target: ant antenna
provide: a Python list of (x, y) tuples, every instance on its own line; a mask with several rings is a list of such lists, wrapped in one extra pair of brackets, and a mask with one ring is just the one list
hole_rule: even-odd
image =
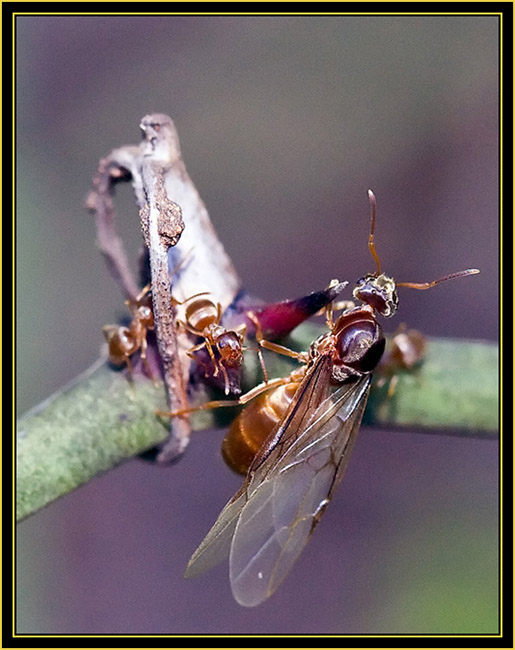
[(194, 250), (194, 249), (193, 245), (184, 256), (177, 263), (169, 273), (170, 278), (172, 278), (176, 275), (179, 270), (185, 263), (192, 254)]
[[(397, 287), (401, 286), (421, 290), (425, 290), (433, 287), (445, 281), (480, 273), (479, 269), (468, 269), (466, 270), (450, 274), (431, 282), (422, 283), (404, 282), (396, 282)], [(377, 269), (377, 275), (381, 275), (381, 263), (375, 247), (374, 236), (377, 207), (376, 199), (373, 191), (369, 189), (368, 191), (368, 195), (371, 208), (371, 225), (368, 244), (369, 249), (376, 263)]]
[(376, 263), (377, 271), (377, 275), (381, 275), (381, 265), (380, 260), (375, 247), (374, 240), (374, 236), (376, 216), (377, 208), (376, 199), (373, 191), (369, 189), (368, 191), (368, 195), (371, 208), (371, 225), (368, 244), (368, 247)]
[(404, 282), (396, 282), (396, 286), (402, 286), (415, 289), (421, 290), (425, 290), (434, 287), (434, 286), (443, 282), (449, 280), (470, 275), (478, 274), (480, 272), (479, 269), (468, 269), (466, 270), (450, 274), (438, 279), (431, 282), (422, 283)]

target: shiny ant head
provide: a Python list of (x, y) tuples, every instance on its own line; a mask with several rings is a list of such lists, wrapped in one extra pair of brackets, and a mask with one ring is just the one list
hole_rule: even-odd
[(353, 291), (353, 297), (369, 305), (381, 316), (388, 317), (395, 315), (398, 305), (397, 287), (402, 286), (422, 290), (428, 289), (444, 281), (456, 278), (479, 273), (479, 269), (469, 269), (448, 275), (434, 281), (425, 283), (397, 282), (392, 278), (381, 272), (381, 263), (375, 248), (374, 236), (376, 213), (376, 201), (374, 193), (369, 189), (368, 194), (371, 207), (371, 226), (368, 245), (370, 251), (376, 263), (377, 269), (375, 273), (368, 274), (358, 281)]
[(396, 289), (396, 284), (393, 278), (387, 276), (383, 273), (379, 274), (367, 274), (358, 281), (353, 291), (353, 297), (371, 306), (380, 315), (386, 317), (391, 317), (396, 313), (398, 306), (398, 297)]
[(241, 365), (243, 361), (242, 344), (242, 340), (238, 333), (231, 331), (227, 331), (219, 336), (217, 340), (217, 348), (220, 354), (223, 363), (229, 367), (237, 367)]
[(134, 299), (127, 300), (126, 304), (136, 320), (144, 327), (148, 329), (154, 329), (154, 317), (152, 299), (152, 297), (149, 284), (143, 288), (138, 296)]
[(148, 329), (154, 329), (154, 316), (152, 307), (147, 304), (141, 304), (137, 310), (137, 314), (140, 321), (142, 325)]

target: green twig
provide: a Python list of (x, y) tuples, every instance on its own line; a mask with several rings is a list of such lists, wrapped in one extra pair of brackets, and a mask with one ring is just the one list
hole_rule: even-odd
[[(146, 378), (136, 376), (133, 389), (123, 373), (115, 371), (99, 361), (93, 367), (68, 386), (25, 415), (19, 422), (17, 445), (17, 518), (23, 518), (103, 472), (165, 440), (168, 434), (167, 423), (156, 418), (155, 409), (167, 409), (164, 387), (157, 387)], [(478, 437), (496, 438), (498, 426), (498, 350), (495, 344), (461, 340), (434, 339), (429, 342), (426, 359), (419, 371), (401, 374), (393, 397), (386, 396), (387, 387), (372, 390), (364, 422), (369, 425)], [(196, 413), (191, 422), (196, 430), (218, 425), (230, 418), (229, 409)], [(296, 330), (296, 336), (288, 342), (298, 349), (305, 349), (321, 329), (310, 325), (303, 325)], [(275, 355), (267, 355), (267, 365), (271, 377), (285, 375), (291, 369), (291, 360)], [(250, 386), (261, 381), (260, 370), (253, 354), (246, 362), (247, 380)], [(200, 403), (207, 398), (203, 387), (198, 387), (192, 402)]]

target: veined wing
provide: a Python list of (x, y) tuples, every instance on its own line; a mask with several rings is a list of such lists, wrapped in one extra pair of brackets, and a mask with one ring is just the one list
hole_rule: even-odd
[[(341, 479), (364, 412), (370, 385), (370, 376), (368, 375), (341, 387), (323, 401), (313, 413), (308, 411), (299, 431), (290, 431), (287, 426), (282, 433), (283, 450), (280, 456), (274, 456), (272, 452), (255, 471), (246, 490), (247, 498), (236, 523), (230, 551), (230, 579), (234, 597), (241, 605), (254, 606), (263, 602), (276, 590), (291, 568), (313, 531)], [(313, 376), (307, 376), (305, 382), (314, 381)]]
[[(261, 480), (262, 472), (275, 465), (275, 461), (280, 458), (285, 450), (282, 435), (285, 429), (291, 432), (299, 431), (303, 422), (308, 420), (316, 408), (329, 391), (330, 360), (326, 357), (320, 357), (304, 379), (288, 411), (271, 434), (253, 463), (242, 486), (235, 496), (227, 503), (214, 524), (192, 556), (186, 569), (185, 577), (189, 578), (198, 576), (217, 565), (229, 555), (231, 542), (238, 518), (249, 497), (247, 490), (251, 482), (255, 485)], [(289, 445), (295, 440), (290, 436)]]
[(217, 565), (229, 555), (231, 542), (240, 513), (247, 500), (245, 488), (246, 484), (244, 484), (237, 494), (228, 502), (220, 514), (217, 520), (190, 559), (185, 572), (185, 578), (192, 578), (202, 574)]
[(221, 512), (217, 520), (190, 560), (185, 577), (193, 577), (207, 571), (221, 561), (230, 553), (230, 571), (233, 593), (239, 604), (251, 606), (261, 603), (273, 593), (292, 566), (321, 516), (343, 474), (353, 440), (359, 427), (368, 395), (370, 380), (366, 377), (340, 387), (332, 396), (328, 397), (331, 363), (327, 357), (321, 356), (306, 375), (290, 407), (256, 458), (242, 487)]

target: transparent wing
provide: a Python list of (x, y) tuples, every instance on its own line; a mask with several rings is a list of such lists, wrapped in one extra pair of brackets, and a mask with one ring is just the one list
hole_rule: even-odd
[(261, 603), (273, 593), (287, 574), (313, 531), (342, 476), (356, 432), (359, 428), (368, 396), (370, 378), (366, 377), (342, 386), (328, 397), (329, 387), (330, 360), (321, 356), (304, 379), (291, 406), (252, 465), (246, 480), (239, 491), (224, 508), (215, 523), (191, 558), (186, 571), (186, 577), (193, 577), (205, 572), (230, 555), (230, 578), (234, 597), (242, 605), (253, 606)]
[[(230, 552), (230, 579), (234, 597), (241, 605), (255, 606), (267, 599), (277, 588), (289, 571), (312, 533), (343, 474), (355, 436), (359, 428), (369, 392), (370, 376), (366, 376), (353, 383), (341, 386), (333, 395), (324, 399), (314, 411), (308, 409), (297, 431), (290, 431), (287, 425), (282, 433), (281, 455), (270, 454), (254, 472), (246, 489), (246, 500), (236, 521)], [(305, 383), (316, 381), (316, 374), (306, 377)]]
[[(291, 432), (300, 431), (300, 427), (327, 394), (329, 389), (330, 360), (321, 356), (302, 383), (288, 412), (270, 437), (269, 444), (263, 446), (264, 450), (254, 462), (245, 481), (239, 491), (225, 506), (215, 523), (190, 559), (184, 576), (188, 578), (195, 577), (209, 570), (225, 559), (229, 554), (231, 542), (238, 518), (249, 497), (247, 489), (251, 480), (255, 486), (262, 480), (263, 473), (275, 466), (275, 459), (281, 459), (286, 439), (282, 440), (284, 429)], [(289, 445), (294, 440), (290, 437)]]
[(193, 578), (211, 569), (225, 559), (229, 554), (231, 541), (236, 525), (237, 521), (242, 509), (246, 502), (245, 483), (242, 488), (226, 505), (220, 514), (217, 520), (204, 539), (191, 557), (185, 572), (185, 578)]

